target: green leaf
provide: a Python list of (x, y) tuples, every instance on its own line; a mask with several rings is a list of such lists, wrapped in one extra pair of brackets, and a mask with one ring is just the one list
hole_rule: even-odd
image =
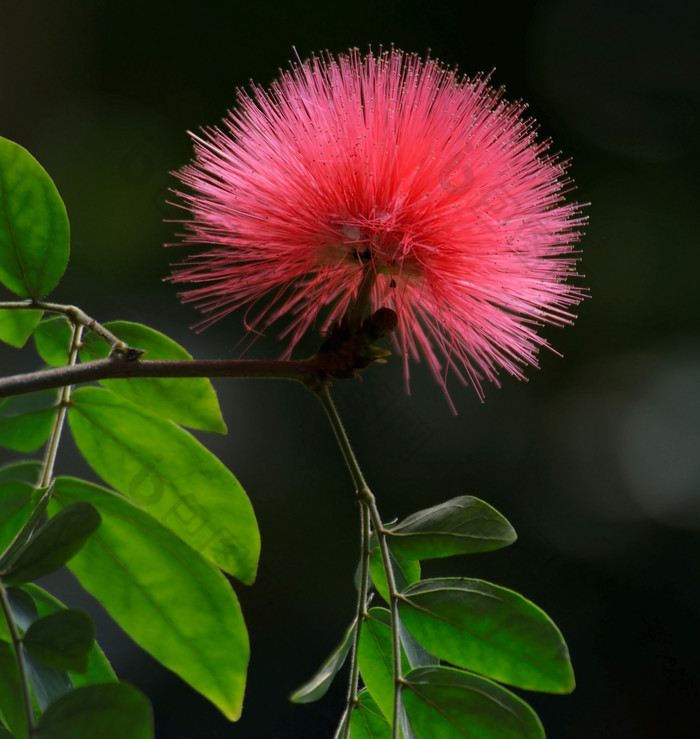
[[(222, 417), (215, 391), (210, 381), (205, 378), (155, 378), (137, 379), (103, 380), (101, 384), (118, 394), (186, 427), (226, 434), (226, 426)], [(189, 360), (193, 357), (181, 346), (160, 332), (140, 324), (122, 321), (115, 321), (104, 325), (130, 347), (145, 350), (147, 360)], [(98, 337), (89, 335), (81, 352), (81, 361), (106, 357), (110, 350), (108, 345)]]
[[(357, 660), (362, 678), (369, 691), (386, 718), (391, 722), (393, 717), (393, 700), (394, 692), (391, 617), (389, 610), (382, 608), (372, 608), (369, 612), (369, 617), (362, 621), (358, 647)], [(402, 673), (410, 668), (402, 654)]]
[(15, 309), (0, 309), (0, 340), (14, 347), (19, 348), (23, 347), (29, 337), (35, 329), (41, 318), (44, 312), (39, 310)]
[(58, 394), (56, 390), (47, 390), (8, 398), (0, 402), (0, 445), (21, 452), (32, 452), (36, 450), (46, 442), (51, 432), (55, 417)]
[(141, 505), (193, 547), (215, 562), (220, 568), (247, 583), (254, 581), (260, 549), (259, 533), (251, 503), (239, 483), (220, 461), (189, 434), (171, 422), (163, 419), (104, 388), (84, 387), (73, 392), (69, 418), (70, 426), (79, 449), (93, 469), (111, 486)]
[(52, 493), (53, 486), (52, 484), (45, 488), (37, 488), (33, 490), (32, 497), (29, 507), (29, 511), (26, 517), (22, 515), (25, 519), (23, 524), (17, 533), (15, 533), (9, 545), (4, 551), (0, 557), (0, 572), (6, 570), (15, 561), (23, 547), (27, 544), (47, 505)]
[(75, 609), (67, 609), (40, 618), (33, 623), (26, 632), (23, 639), (26, 650), (33, 659), (49, 666), (84, 673), (88, 666), (88, 657), (95, 640), (95, 627), (89, 615), (83, 611)]
[(13, 617), (16, 624), (22, 631), (26, 631), (39, 616), (37, 607), (32, 598), (26, 591), (19, 587), (11, 587), (6, 590)]
[(70, 232), (68, 218), (64, 204), (51, 178), (33, 156), (18, 144), (0, 137), (0, 282), (22, 298), (39, 298), (50, 292), (59, 281), (67, 265), (70, 247)]
[(28, 460), (26, 461), (13, 463), (0, 468), (0, 483), (11, 482), (25, 482), (33, 485), (39, 479), (42, 463), (36, 460)]
[(58, 699), (74, 687), (67, 671), (46, 665), (34, 659), (31, 655), (25, 654), (25, 662), (30, 682), (39, 707), (43, 711)]
[[(85, 673), (69, 672), (73, 683), (77, 687), (89, 684), (116, 682), (117, 678), (109, 662), (97, 643), (94, 641), (88, 657), (88, 665)], [(59, 601), (40, 587), (33, 584), (26, 584), (19, 588), (10, 588), (8, 592), (18, 590), (26, 592), (32, 599), (40, 617), (65, 611), (66, 607)]]
[(77, 688), (66, 694), (44, 712), (38, 724), (37, 739), (102, 739), (153, 739), (154, 733), (151, 708), (145, 696), (134, 687), (125, 683), (104, 684)]
[(17, 739), (27, 739), (27, 728), (23, 705), (22, 693), (15, 653), (12, 647), (8, 642), (0, 640), (0, 710), (8, 726)]
[(383, 715), (369, 691), (363, 689), (358, 696), (358, 702), (352, 714), (350, 726), (351, 730), (350, 739), (391, 739), (391, 727)]
[(399, 631), (401, 643), (409, 663), (412, 668), (437, 665), (439, 664), (439, 659), (427, 651), (408, 631), (399, 618)]
[(389, 529), (388, 544), (396, 554), (411, 559), (427, 559), (489, 551), (513, 544), (517, 537), (515, 531), (506, 519), (492, 507), (479, 499), (469, 496), (462, 496), (413, 514)]
[(9, 569), (1, 578), (8, 584), (18, 584), (31, 581), (50, 573), (61, 567), (78, 552), (88, 538), (100, 526), (100, 515), (90, 503), (80, 502), (62, 511), (40, 528), (32, 538), (19, 551)]
[(5, 552), (28, 519), (31, 514), (33, 486), (23, 482), (10, 482), (4, 483), (0, 482), (0, 554)]
[(427, 667), (414, 670), (406, 676), (403, 692), (404, 704), (413, 730), (417, 736), (433, 739), (454, 739), (461, 737), (472, 739), (545, 739), (544, 731), (538, 717), (529, 705), (516, 696), (495, 683), (478, 676), (447, 667)]
[(410, 586), (403, 592), (399, 605), (400, 616), (407, 629), (427, 650), (441, 659), (463, 668), (521, 688), (554, 693), (569, 693), (575, 688), (575, 681), (567, 647), (557, 627), (543, 611), (522, 596), (512, 591), (483, 581), (457, 578), (425, 580)]
[[(403, 590), (410, 584), (416, 582), (420, 579), (421, 569), (420, 564), (417, 560), (404, 559), (390, 551), (395, 583), (399, 591)], [(384, 600), (389, 604), (390, 598), (380, 549), (377, 545), (370, 549), (370, 572), (372, 581), (375, 587)]]
[(297, 703), (310, 703), (318, 700), (326, 694), (333, 680), (343, 665), (350, 650), (355, 635), (356, 625), (355, 620), (346, 631), (342, 641), (332, 652), (312, 678), (290, 695), (290, 701)]
[(14, 735), (9, 732), (5, 727), (1, 726), (0, 727), (0, 739), (15, 739)]
[(71, 323), (63, 316), (49, 318), (41, 321), (34, 332), (34, 342), (40, 356), (49, 366), (63, 366), (68, 363), (72, 334)]
[(103, 524), (69, 566), (86, 590), (95, 596), (124, 630), (141, 646), (209, 699), (232, 721), (240, 717), (249, 653), (247, 632), (236, 596), (220, 571), (154, 518), (121, 496), (91, 484), (69, 478), (58, 478), (50, 510), (88, 500), (99, 510)]

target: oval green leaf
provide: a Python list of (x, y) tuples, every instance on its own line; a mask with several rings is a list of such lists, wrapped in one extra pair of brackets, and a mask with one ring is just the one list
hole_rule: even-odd
[(17, 348), (23, 347), (29, 337), (35, 329), (41, 318), (43, 311), (22, 309), (18, 310), (0, 309), (0, 341)]
[(81, 502), (62, 511), (40, 528), (37, 532), (18, 552), (8, 571), (1, 576), (7, 584), (21, 584), (38, 578), (57, 570), (76, 554), (88, 538), (100, 526), (100, 517), (96, 509), (89, 503)]
[(315, 702), (325, 695), (337, 674), (342, 667), (350, 650), (355, 635), (356, 623), (354, 621), (346, 631), (342, 641), (332, 652), (312, 678), (290, 695), (290, 701), (299, 704)]
[(193, 547), (208, 557), (222, 569), (246, 583), (254, 581), (260, 549), (260, 536), (251, 503), (237, 480), (218, 459), (189, 434), (171, 422), (104, 388), (86, 387), (74, 391), (69, 412), (69, 423), (77, 445), (92, 468), (110, 485), (146, 509)]
[(0, 467), (0, 483), (9, 482), (26, 482), (33, 485), (39, 478), (42, 465), (38, 460), (26, 460), (28, 461), (18, 462)]
[[(205, 378), (155, 378), (137, 379), (105, 380), (100, 383), (118, 394), (141, 405), (185, 427), (221, 433), (227, 433), (215, 391), (210, 381)], [(130, 347), (146, 350), (145, 358), (152, 360), (189, 360), (193, 357), (181, 346), (165, 335), (144, 325), (123, 321), (114, 321), (104, 325)], [(81, 351), (81, 361), (106, 357), (109, 353), (109, 346), (100, 338), (91, 333), (87, 338)]]
[[(357, 658), (361, 676), (366, 686), (382, 712), (388, 721), (393, 722), (393, 707), (394, 695), (392, 633), (390, 612), (383, 608), (372, 608), (369, 612), (369, 617), (363, 620), (361, 627)], [(402, 652), (402, 672), (408, 671), (409, 666)]]
[(15, 623), (22, 631), (26, 631), (31, 625), (35, 621), (39, 618), (38, 610), (32, 598), (25, 590), (20, 587), (11, 587), (6, 590)]
[(545, 739), (544, 731), (538, 717), (529, 705), (516, 696), (495, 683), (475, 675), (447, 667), (423, 667), (406, 674), (403, 692), (404, 704), (412, 728), (416, 736), (434, 739), (456, 739), (461, 736), (470, 739)]
[(14, 650), (10, 643), (0, 639), (0, 711), (12, 733), (17, 739), (27, 739), (28, 735), (26, 721), (24, 713), (21, 684)]
[(483, 581), (458, 578), (424, 580), (408, 587), (401, 596), (399, 608), (402, 621), (410, 633), (431, 653), (452, 664), (520, 688), (555, 693), (569, 693), (575, 688), (575, 681), (567, 646), (558, 628), (542, 610), (515, 592)]
[(67, 671), (46, 665), (36, 660), (31, 655), (25, 654), (25, 661), (27, 672), (37, 703), (42, 711), (49, 707), (54, 702), (73, 688), (73, 683)]
[(28, 151), (14, 142), (0, 137), (0, 282), (22, 298), (39, 298), (50, 292), (59, 281), (67, 265), (70, 247), (70, 228), (65, 206), (50, 176)]
[(462, 496), (433, 507), (414, 513), (396, 525), (391, 527), (387, 536), (389, 545), (396, 554), (409, 559), (427, 559), (490, 551), (510, 545), (517, 539), (517, 535), (508, 521), (497, 511), (485, 502), (471, 496)]
[(68, 363), (72, 334), (71, 323), (64, 316), (56, 316), (41, 321), (34, 332), (34, 342), (39, 355), (49, 366), (63, 366)]
[(47, 441), (53, 426), (58, 395), (56, 390), (47, 390), (8, 398), (0, 402), (0, 445), (21, 452), (34, 452)]
[[(420, 562), (403, 558), (390, 551), (390, 555), (396, 587), (402, 592), (408, 585), (419, 580), (421, 572)], [(381, 552), (377, 545), (370, 549), (370, 573), (373, 585), (385, 601), (389, 604), (390, 598)]]
[(150, 515), (121, 496), (94, 485), (69, 478), (58, 478), (50, 508), (51, 512), (89, 500), (102, 516), (102, 525), (78, 555), (68, 565), (86, 590), (96, 597), (122, 628), (141, 646), (215, 704), (228, 719), (236, 720), (241, 712), (249, 653), (248, 637), (238, 601), (228, 582), (218, 569)]
[(0, 556), (5, 552), (24, 525), (31, 514), (33, 486), (24, 482), (0, 482)]
[[(73, 684), (77, 687), (84, 685), (112, 682), (116, 682), (117, 678), (108, 660), (97, 643), (94, 641), (88, 656), (87, 669), (84, 673), (69, 671)], [(40, 587), (33, 584), (26, 584), (18, 588), (10, 588), (10, 592), (19, 590), (31, 596), (39, 616), (42, 617), (66, 610), (66, 606)]]
[(47, 505), (54, 486), (50, 485), (46, 488), (37, 488), (33, 490), (30, 505), (20, 513), (24, 522), (19, 530), (13, 537), (11, 542), (0, 557), (0, 572), (7, 570), (16, 560), (20, 552), (30, 539)]
[(145, 696), (134, 687), (125, 683), (104, 684), (77, 688), (66, 694), (44, 712), (38, 724), (36, 735), (38, 739), (110, 739), (153, 739), (154, 734), (151, 708)]
[(391, 727), (383, 715), (372, 695), (366, 689), (359, 692), (357, 704), (352, 714), (350, 726), (350, 739), (391, 739)]
[(33, 659), (49, 666), (83, 673), (87, 670), (89, 654), (94, 644), (95, 628), (92, 620), (88, 614), (78, 609), (67, 609), (43, 617), (33, 622), (24, 635), (23, 642), (28, 653)]

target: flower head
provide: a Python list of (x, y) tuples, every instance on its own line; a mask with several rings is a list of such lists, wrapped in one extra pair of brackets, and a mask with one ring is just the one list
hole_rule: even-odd
[(583, 222), (576, 204), (565, 203), (566, 165), (548, 152), (549, 142), (537, 139), (532, 120), (522, 118), (524, 104), (506, 102), (484, 77), (465, 78), (438, 63), (394, 50), (364, 56), (355, 50), (336, 58), (328, 55), (295, 65), (266, 90), (256, 86), (243, 93), (221, 129), (212, 128), (195, 137), (195, 160), (178, 174), (190, 191), (181, 195), (191, 215), (184, 242), (210, 247), (177, 267), (172, 280), (193, 285), (180, 296), (205, 312), (205, 326), (244, 306), (247, 326), (258, 331), (283, 318), (288, 356), (302, 335), (316, 322), (324, 331), (365, 300), (369, 310), (392, 308), (399, 319), (393, 339), (404, 360), (424, 358), (443, 387), (449, 370), (481, 392), (482, 380), (496, 381), (501, 368), (520, 378), (545, 341), (536, 331), (543, 323), (566, 324), (574, 318), (570, 311), (584, 293), (570, 282), (577, 261), (573, 249)]

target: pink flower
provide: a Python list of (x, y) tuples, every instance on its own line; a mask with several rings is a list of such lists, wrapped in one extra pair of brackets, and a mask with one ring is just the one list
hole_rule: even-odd
[(195, 138), (195, 159), (178, 175), (191, 192), (181, 195), (192, 216), (183, 242), (211, 247), (180, 265), (171, 279), (195, 285), (180, 295), (185, 302), (194, 302), (206, 316), (203, 327), (244, 306), (247, 328), (258, 331), (283, 318), (288, 357), (301, 336), (315, 323), (324, 331), (348, 312), (367, 277), (370, 281), (369, 308), (389, 307), (398, 314), (395, 345), (403, 356), (408, 379), (408, 359), (423, 357), (443, 387), (449, 370), (481, 392), (482, 379), (496, 382), (501, 368), (522, 379), (525, 365), (536, 365), (538, 349), (547, 343), (536, 331), (545, 323), (563, 325), (575, 318), (569, 310), (583, 298), (583, 290), (571, 284), (577, 260), (573, 247), (584, 221), (577, 205), (563, 201), (571, 182), (565, 177), (566, 164), (548, 152), (549, 142), (537, 140), (532, 120), (522, 118), (524, 104), (506, 102), (482, 75), (468, 79), (434, 61), (394, 50), (363, 56), (355, 49), (347, 55), (325, 56), (292, 66), (267, 91), (255, 85), (251, 94), (239, 92), (238, 107), (229, 114), (222, 129), (211, 128)]

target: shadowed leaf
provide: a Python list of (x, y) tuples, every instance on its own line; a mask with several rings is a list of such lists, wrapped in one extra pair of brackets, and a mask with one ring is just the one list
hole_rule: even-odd
[(57, 570), (79, 551), (87, 539), (100, 526), (100, 517), (95, 508), (88, 503), (81, 502), (62, 511), (40, 528), (25, 546), (21, 548), (9, 569), (2, 577), (7, 584), (18, 584), (31, 581)]
[(461, 496), (428, 509), (416, 512), (389, 529), (388, 544), (396, 554), (411, 559), (427, 559), (489, 551), (510, 545), (517, 539), (515, 531), (504, 517), (488, 504), (470, 496)]
[(529, 705), (516, 696), (495, 683), (475, 675), (446, 667), (427, 667), (414, 670), (405, 677), (406, 682), (403, 691), (404, 705), (413, 730), (418, 737), (429, 737), (433, 739), (456, 739), (461, 736), (467, 739), (545, 739), (544, 731), (538, 717)]
[(145, 696), (135, 688), (125, 683), (104, 684), (77, 688), (64, 696), (46, 710), (40, 719), (36, 735), (38, 739), (110, 739), (152, 739), (154, 735), (151, 708)]
[(333, 651), (310, 680), (299, 688), (290, 696), (290, 700), (295, 703), (309, 703), (317, 701), (325, 695), (337, 673), (342, 667), (350, 650), (355, 633), (356, 623), (354, 622), (346, 631), (341, 643)]

